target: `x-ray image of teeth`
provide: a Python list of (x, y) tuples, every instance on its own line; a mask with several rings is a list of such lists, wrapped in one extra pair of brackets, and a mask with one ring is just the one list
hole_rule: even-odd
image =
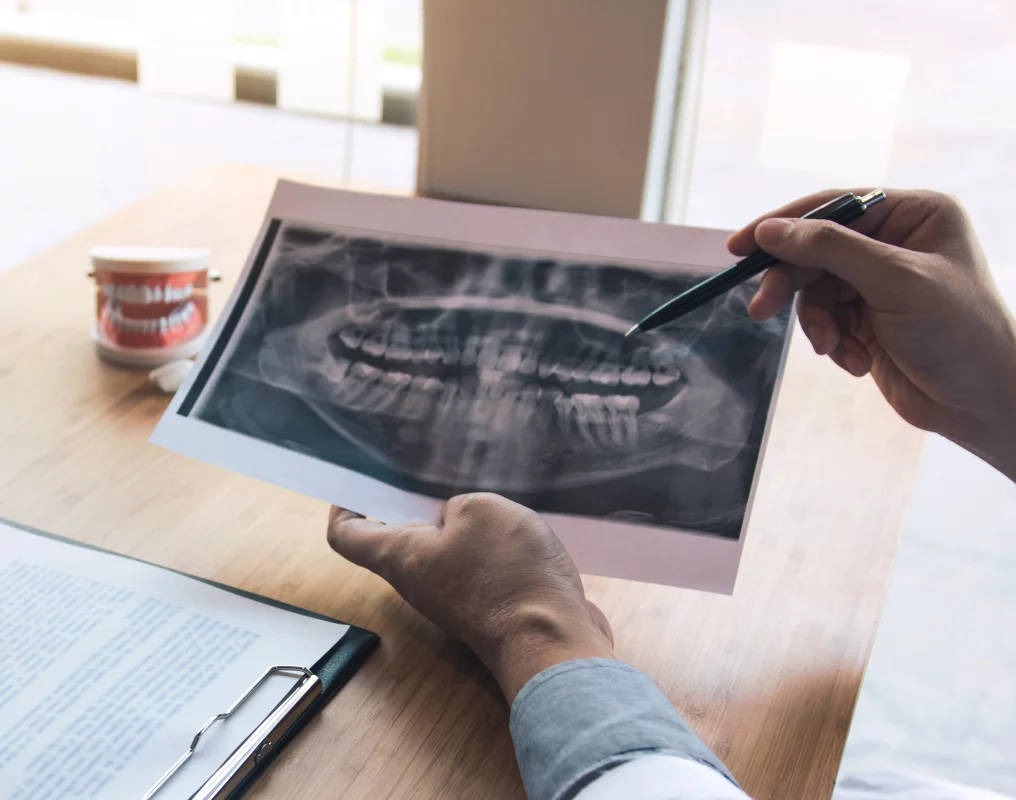
[(755, 287), (747, 285), (659, 330), (626, 341), (622, 335), (632, 322), (704, 276), (690, 268), (686, 274), (663, 273), (647, 267), (467, 250), (462, 245), (391, 240), (320, 226), (281, 222), (222, 370), (197, 412), (201, 420), (344, 467), (408, 491), (443, 499), (472, 489), (498, 492), (539, 511), (680, 528), (732, 538), (739, 536), (788, 327), (788, 314), (762, 324), (749, 320), (745, 307)]

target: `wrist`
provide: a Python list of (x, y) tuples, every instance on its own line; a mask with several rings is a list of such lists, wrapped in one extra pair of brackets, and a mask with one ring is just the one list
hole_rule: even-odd
[(984, 420), (971, 418), (958, 423), (948, 431), (943, 431), (943, 435), (997, 469), (1016, 483), (1016, 402), (1008, 415), (1008, 421), (996, 420)]
[(510, 707), (518, 693), (529, 680), (549, 667), (569, 661), (587, 658), (614, 658), (612, 642), (582, 609), (571, 612), (536, 606), (514, 611), (503, 629), (503, 633), (487, 650), (487, 656), (480, 655), (497, 681)]
[(995, 368), (991, 377), (992, 390), (985, 393), (985, 402), (952, 420), (940, 433), (996, 468), (1012, 480), (1016, 482), (1016, 319), (1004, 309), (997, 326), (997, 346), (993, 349)]

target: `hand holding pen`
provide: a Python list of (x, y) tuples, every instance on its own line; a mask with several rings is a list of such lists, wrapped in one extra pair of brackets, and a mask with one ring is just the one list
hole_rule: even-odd
[(890, 404), (909, 424), (942, 434), (988, 461), (1016, 481), (1016, 323), (992, 280), (990, 269), (963, 209), (952, 197), (932, 192), (892, 190), (886, 201), (858, 219), (852, 228), (820, 220), (798, 219), (799, 215), (839, 193), (827, 192), (800, 199), (749, 224), (729, 237), (728, 250), (742, 256), (760, 248), (781, 261), (766, 272), (748, 310), (753, 319), (764, 320), (776, 314), (797, 293), (797, 313), (804, 331), (818, 355), (826, 355), (853, 376), (871, 375)]
[[(656, 309), (624, 333), (626, 338), (638, 333), (655, 329), (703, 305), (778, 263), (779, 259), (761, 249), (755, 249), (749, 255), (730, 267), (702, 281)], [(862, 195), (845, 193), (830, 199), (802, 215), (802, 219), (819, 219), (842, 225), (850, 224), (864, 215), (868, 209), (886, 200), (885, 194), (880, 188)]]

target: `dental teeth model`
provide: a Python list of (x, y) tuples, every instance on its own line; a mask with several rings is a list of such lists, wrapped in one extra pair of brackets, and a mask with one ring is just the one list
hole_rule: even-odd
[(121, 247), (103, 246), (94, 248), (89, 252), (96, 286), (96, 320), (91, 334), (97, 350), (105, 360), (124, 365), (152, 367), (192, 357), (197, 354), (203, 343), (208, 314), (207, 293), (210, 252), (205, 249), (166, 247)]

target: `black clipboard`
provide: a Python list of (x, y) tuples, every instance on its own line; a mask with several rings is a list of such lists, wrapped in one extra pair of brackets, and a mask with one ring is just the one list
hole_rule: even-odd
[[(381, 641), (376, 634), (365, 629), (350, 625), (346, 633), (326, 654), (310, 667), (303, 665), (267, 665), (264, 673), (230, 708), (215, 715), (196, 733), (188, 748), (143, 798), (157, 800), (160, 791), (195, 751), (203, 734), (218, 722), (227, 718), (273, 674), (292, 674), (296, 679), (292, 688), (260, 725), (256, 727), (191, 798), (191, 800), (236, 800), (262, 775), (277, 755), (307, 723), (350, 679)], [(155, 567), (282, 610), (332, 622), (341, 621), (226, 585), (92, 545), (52, 534), (0, 517), (0, 523), (31, 534)], [(181, 741), (181, 751), (188, 744)]]

